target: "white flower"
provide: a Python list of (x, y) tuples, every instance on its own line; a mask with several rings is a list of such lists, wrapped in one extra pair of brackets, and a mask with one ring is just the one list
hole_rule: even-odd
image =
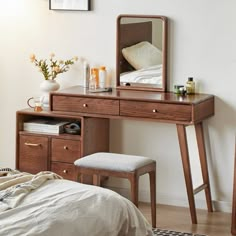
[(35, 54), (31, 54), (30, 57), (30, 61), (33, 62), (34, 62), (36, 57), (35, 58)]
[(59, 66), (55, 66), (54, 68), (53, 66), (53, 71), (58, 73), (59, 71), (60, 73), (60, 67)]

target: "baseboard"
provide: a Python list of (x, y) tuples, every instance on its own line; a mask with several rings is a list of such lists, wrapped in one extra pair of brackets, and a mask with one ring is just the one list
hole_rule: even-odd
[[(157, 193), (157, 202), (158, 204), (169, 205), (184, 207), (188, 207), (188, 200), (186, 199), (174, 197), (169, 195)], [(230, 202), (226, 202), (213, 200), (213, 207), (214, 211), (231, 213), (232, 211), (232, 203)], [(127, 198), (131, 197), (130, 196), (129, 189), (125, 188), (115, 187), (110, 187), (108, 188), (118, 193)], [(149, 191), (145, 191), (141, 190), (139, 193), (139, 200), (143, 202), (150, 202), (150, 198)], [(207, 209), (206, 203), (205, 200), (197, 199), (195, 199), (196, 208), (199, 209)]]

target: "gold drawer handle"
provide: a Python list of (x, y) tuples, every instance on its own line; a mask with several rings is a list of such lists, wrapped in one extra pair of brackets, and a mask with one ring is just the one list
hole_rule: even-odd
[(27, 146), (31, 146), (36, 147), (41, 146), (41, 144), (31, 143), (25, 142), (24, 144)]
[(66, 146), (64, 146), (64, 150), (68, 150), (69, 148)]
[(157, 113), (159, 111), (156, 109), (151, 110), (154, 112), (152, 113)]
[(87, 104), (83, 104), (83, 107), (88, 107), (88, 105)]
[(67, 170), (63, 170), (63, 173), (66, 174), (69, 172)]

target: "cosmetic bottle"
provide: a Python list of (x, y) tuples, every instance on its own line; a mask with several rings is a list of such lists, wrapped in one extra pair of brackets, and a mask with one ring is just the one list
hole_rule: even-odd
[(106, 68), (105, 66), (101, 66), (99, 69), (99, 88), (105, 88), (106, 86), (106, 74), (107, 76)]
[(189, 77), (186, 83), (186, 93), (189, 94), (194, 94), (195, 92), (195, 82), (193, 81), (193, 77)]
[[(93, 75), (93, 79), (96, 81), (95, 84), (96, 82), (95, 87), (96, 90), (99, 86), (99, 72), (98, 68), (91, 68), (91, 75)], [(90, 77), (91, 79), (91, 76)]]
[(83, 86), (88, 88), (89, 87), (90, 73), (89, 65), (86, 60), (85, 62), (84, 60), (83, 67)]
[(184, 91), (184, 85), (174, 85), (174, 92), (175, 94), (179, 94), (183, 95)]

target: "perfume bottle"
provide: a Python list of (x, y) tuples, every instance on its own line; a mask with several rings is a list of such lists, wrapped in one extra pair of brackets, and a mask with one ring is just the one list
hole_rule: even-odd
[(186, 83), (186, 93), (189, 94), (194, 94), (195, 92), (195, 82), (193, 81), (193, 77), (189, 77)]
[(96, 90), (99, 86), (99, 69), (97, 68), (91, 68), (91, 75), (93, 75), (93, 79), (95, 79), (96, 83), (95, 84), (95, 88)]

